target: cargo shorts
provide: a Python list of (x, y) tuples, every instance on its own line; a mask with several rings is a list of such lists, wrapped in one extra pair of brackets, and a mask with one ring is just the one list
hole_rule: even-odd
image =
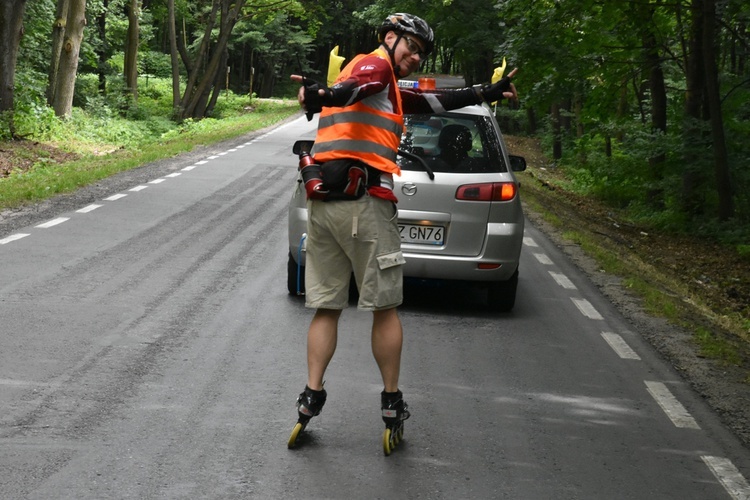
[(305, 271), (306, 307), (339, 310), (348, 307), (350, 278), (353, 272), (359, 292), (358, 309), (372, 311), (394, 308), (403, 302), (403, 266), (405, 262), (401, 249), (401, 244), (397, 221), (397, 210), (394, 202), (366, 195), (356, 200), (324, 202), (319, 200), (308, 200), (308, 230), (306, 242), (306, 266)]

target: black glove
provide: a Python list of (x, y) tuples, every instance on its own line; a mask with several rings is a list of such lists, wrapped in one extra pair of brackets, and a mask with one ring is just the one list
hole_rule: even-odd
[[(322, 106), (326, 104), (332, 93), (331, 89), (313, 80), (306, 78), (303, 79), (304, 91), (304, 99), (306, 114), (308, 121), (312, 120), (314, 114), (322, 111)], [(322, 97), (319, 93), (319, 89), (324, 89), (325, 93)]]
[(501, 79), (497, 82), (493, 84), (487, 84), (478, 88), (479, 97), (485, 102), (489, 103), (501, 100), (504, 98), (503, 93), (511, 90), (511, 79), (506, 76)]

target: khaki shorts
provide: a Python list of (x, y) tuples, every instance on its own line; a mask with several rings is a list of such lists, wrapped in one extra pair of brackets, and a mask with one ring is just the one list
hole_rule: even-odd
[(402, 266), (404, 262), (397, 222), (397, 210), (394, 203), (367, 195), (357, 200), (324, 202), (317, 200), (308, 200), (308, 230), (306, 244), (306, 258), (305, 281), (306, 307), (339, 310), (348, 307), (350, 278), (353, 271), (359, 291), (358, 309), (375, 310), (389, 309), (401, 305), (403, 298), (403, 285)]

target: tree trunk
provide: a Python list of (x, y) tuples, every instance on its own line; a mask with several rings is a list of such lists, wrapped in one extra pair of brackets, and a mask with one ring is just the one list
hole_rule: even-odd
[(66, 22), (66, 27), (54, 93), (53, 108), (57, 117), (69, 117), (72, 111), (72, 107), (80, 47), (83, 36), (83, 31), (86, 24), (85, 10), (86, 6), (86, 0), (72, 0)]
[(553, 160), (560, 160), (562, 157), (562, 143), (561, 110), (561, 106), (557, 103), (552, 105), (551, 112), (551, 116), (553, 139)]
[(128, 19), (128, 27), (126, 39), (124, 64), (125, 86), (125, 92), (131, 96), (134, 103), (137, 102), (137, 87), (138, 69), (137, 65), (139, 37), (139, 0), (130, 0), (126, 7)]
[[(216, 103), (221, 92), (225, 87), (228, 91), (227, 76), (217, 72), (216, 78), (214, 82), (212, 95), (206, 106), (206, 110), (203, 116), (212, 116)], [(228, 56), (228, 52), (226, 49), (221, 61), (219, 67), (227, 68)]]
[(701, 111), (705, 87), (703, 60), (701, 52), (702, 42), (703, 21), (702, 0), (692, 0), (690, 9), (690, 25), (689, 38), (687, 43), (686, 74), (686, 87), (684, 111), (685, 115), (685, 122), (683, 130), (683, 150), (682, 163), (684, 167), (682, 174), (681, 208), (683, 212), (692, 215), (699, 215), (703, 213), (704, 201), (704, 190), (700, 189), (702, 182), (700, 171), (696, 166), (705, 139), (699, 125), (702, 120)]
[(15, 137), (15, 128), (13, 120), (14, 100), (15, 71), (19, 46), (23, 31), (23, 16), (26, 4), (26, 0), (3, 0), (0, 4), (0, 114), (8, 114), (7, 122), (10, 136)]
[(526, 108), (527, 110), (527, 122), (528, 120), (527, 133), (531, 135), (536, 134), (537, 130), (537, 124), (536, 115), (535, 111), (533, 107), (530, 106)]
[(66, 25), (70, 2), (70, 0), (57, 0), (55, 19), (52, 28), (52, 48), (47, 91), (47, 103), (52, 107), (54, 100), (55, 92), (57, 85), (58, 71), (65, 35)]
[[(659, 144), (667, 129), (667, 97), (658, 40), (653, 30), (653, 19), (656, 6), (649, 2), (638, 7), (639, 18), (643, 24), (641, 35), (643, 47), (643, 74), (647, 76), (650, 116), (650, 127), (655, 149), (659, 149)], [(664, 205), (663, 192), (660, 182), (663, 178), (662, 169), (667, 155), (663, 152), (658, 152), (649, 158), (649, 179), (651, 184), (646, 191), (646, 200), (648, 204), (657, 209), (662, 209)]]
[[(211, 14), (214, 20), (216, 16), (216, 10), (220, 7), (222, 12), (218, 37), (215, 45), (212, 49), (203, 73), (198, 75), (200, 65), (196, 64), (194, 74), (189, 77), (188, 84), (183, 97), (181, 107), (185, 109), (181, 118), (190, 117), (200, 118), (205, 116), (208, 101), (207, 97), (221, 69), (221, 65), (231, 33), (237, 21), (246, 0), (237, 0), (233, 7), (229, 9), (230, 0), (214, 0), (214, 9)], [(195, 61), (201, 61), (204, 55), (209, 54), (208, 47), (208, 42), (213, 24), (212, 18), (204, 34), (204, 42), (199, 50), (199, 54)]]
[(184, 93), (180, 101), (176, 118), (182, 120), (191, 115), (192, 111), (187, 109), (189, 103), (193, 100), (193, 96), (200, 76), (201, 61), (209, 50), (209, 44), (211, 39), (210, 35), (213, 29), (219, 11), (221, 0), (214, 0), (210, 14), (206, 23), (206, 27), (202, 41), (195, 56), (191, 61), (188, 57), (187, 52), (184, 52), (183, 57), (187, 70), (188, 77)]
[(179, 59), (177, 40), (175, 6), (174, 0), (168, 0), (168, 14), (169, 18), (168, 23), (171, 62), (172, 76), (173, 113), (173, 114), (178, 117), (181, 113), (179, 109), (180, 105), (180, 82)]
[(106, 95), (106, 81), (107, 73), (106, 69), (109, 56), (109, 46), (106, 35), (107, 27), (106, 20), (108, 9), (109, 0), (103, 0), (102, 4), (103, 8), (97, 19), (98, 30), (98, 34), (101, 41), (101, 45), (96, 51), (97, 53), (98, 65), (97, 69), (98, 73), (99, 91), (101, 95)]
[(720, 221), (728, 221), (734, 214), (734, 210), (728, 156), (725, 139), (718, 73), (715, 44), (716, 14), (716, 0), (703, 0), (703, 37), (702, 52), (705, 69), (707, 101), (710, 116), (714, 161), (714, 170), (719, 203), (718, 210), (718, 217)]

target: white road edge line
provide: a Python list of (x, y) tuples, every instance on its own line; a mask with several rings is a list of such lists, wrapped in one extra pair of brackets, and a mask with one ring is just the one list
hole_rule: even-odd
[(98, 208), (102, 207), (102, 205), (95, 204), (91, 204), (76, 211), (78, 213), (88, 213)]
[(30, 235), (31, 234), (23, 233), (17, 233), (9, 236), (3, 239), (0, 239), (0, 245), (4, 245), (11, 242), (19, 240)]
[(140, 185), (129, 189), (129, 191), (134, 192), (138, 192), (140, 191), (148, 188), (148, 186), (144, 185)]
[(60, 217), (55, 219), (54, 219), (36, 226), (34, 227), (44, 229), (52, 227), (58, 225), (67, 221), (71, 219), (67, 217)]
[(695, 420), (678, 400), (674, 397), (664, 383), (652, 381), (645, 381), (648, 391), (677, 428), (701, 429)]
[(538, 245), (533, 238), (529, 237), (524, 237), (523, 240), (523, 244), (530, 247), (538, 247)]
[(604, 320), (603, 316), (597, 311), (589, 301), (585, 299), (570, 298), (582, 314), (590, 319), (595, 320)]
[(565, 274), (560, 273), (556, 273), (550, 270), (549, 273), (552, 277), (559, 285), (565, 289), (576, 290), (577, 288), (570, 280)]
[(540, 264), (547, 265), (553, 265), (552, 261), (546, 254), (542, 253), (533, 253), (534, 256)]
[(111, 197), (104, 198), (105, 201), (114, 201), (118, 200), (127, 196), (127, 194), (121, 194), (123, 193), (119, 194), (118, 194), (110, 196)]
[(640, 356), (626, 343), (620, 335), (609, 332), (602, 332), (601, 335), (604, 339), (617, 354), (621, 359), (641, 360)]
[(750, 486), (747, 481), (732, 462), (728, 459), (722, 457), (708, 456), (702, 456), (701, 458), (711, 471), (724, 487), (733, 499), (738, 500), (745, 500), (750, 499)]
[(150, 183), (148, 184), (158, 184), (163, 182), (167, 179), (162, 178), (158, 178), (148, 182)]

